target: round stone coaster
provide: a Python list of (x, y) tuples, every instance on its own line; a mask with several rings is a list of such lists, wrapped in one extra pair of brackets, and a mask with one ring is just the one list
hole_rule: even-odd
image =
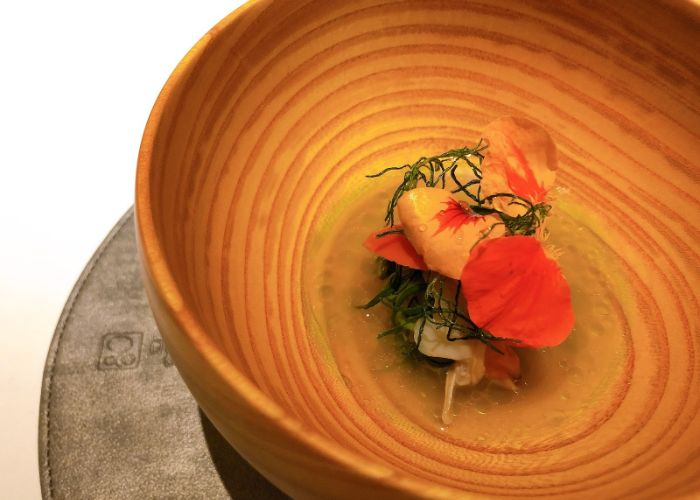
[(171, 361), (152, 318), (140, 277), (135, 244), (133, 214), (131, 209), (118, 223), (93, 256), (74, 288), (62, 314), (51, 344), (44, 371), (39, 426), (39, 457), (42, 493), (45, 499), (139, 499), (150, 498), (215, 499), (238, 498), (286, 498), (283, 494), (251, 467), (220, 435), (199, 409)]

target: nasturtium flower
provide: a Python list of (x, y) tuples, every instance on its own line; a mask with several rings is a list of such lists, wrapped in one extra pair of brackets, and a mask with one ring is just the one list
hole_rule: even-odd
[(571, 332), (574, 322), (574, 316), (571, 304), (569, 287), (556, 261), (546, 255), (541, 243), (536, 238), (524, 236), (509, 236), (483, 241), (474, 248), (461, 276), (462, 292), (466, 300), (469, 317), (479, 327), (497, 337), (504, 337), (518, 340), (517, 346), (538, 348), (560, 344)]
[(497, 350), (490, 348), (486, 349), (484, 362), (485, 366), (485, 377), (491, 380), (504, 388), (515, 391), (517, 387), (514, 381), (520, 378), (521, 373), (520, 364), (520, 360), (513, 348), (498, 341)]
[[(499, 193), (511, 193), (534, 203), (544, 202), (555, 180), (557, 165), (556, 147), (550, 136), (544, 128), (531, 120), (521, 117), (501, 117), (486, 125), (482, 133), (483, 138), (488, 146), (484, 151), (484, 157), (481, 167), (483, 177), (480, 184), (482, 198)], [(524, 210), (522, 206), (509, 204), (512, 200), (507, 197), (498, 197), (492, 201), (494, 207), (511, 215), (515, 215)]]
[(397, 205), (398, 216), (406, 236), (418, 254), (422, 256), (428, 268), (450, 278), (459, 279), (472, 247), (483, 238), (503, 235), (503, 225), (495, 225), (501, 220), (495, 215), (480, 216), (472, 212), (467, 204), (458, 202), (447, 189), (421, 187), (412, 190), (403, 195)]
[[(401, 230), (401, 226), (394, 226), (379, 230), (372, 233), (368, 236), (364, 243), (365, 248), (382, 257), (403, 266), (421, 270), (428, 270), (429, 268), (422, 258), (416, 251), (410, 242), (403, 233), (395, 232)], [(386, 236), (381, 234), (389, 232)]]

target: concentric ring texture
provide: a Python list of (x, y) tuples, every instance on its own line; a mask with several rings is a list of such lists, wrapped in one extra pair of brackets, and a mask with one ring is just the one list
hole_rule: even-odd
[[(157, 320), (178, 367), (201, 406), (233, 445), (274, 482), (293, 495), (356, 498), (360, 494), (441, 497), (457, 496), (587, 498), (663, 498), (700, 495), (700, 331), (698, 245), (700, 238), (700, 64), (699, 9), (683, 2), (531, 1), (320, 1), (255, 1), (217, 25), (179, 66), (158, 101), (144, 137), (137, 184), (137, 215), (146, 282)], [(593, 405), (581, 408), (566, 430), (481, 443), (419, 428), (353, 391), (339, 373), (326, 338), (316, 324), (310, 289), (321, 228), (332, 226), (371, 186), (364, 177), (369, 171), (472, 142), (486, 123), (501, 115), (524, 115), (545, 126), (559, 148), (558, 183), (581, 215), (580, 220), (610, 256), (628, 291), (610, 306), (621, 347), (620, 362)]]

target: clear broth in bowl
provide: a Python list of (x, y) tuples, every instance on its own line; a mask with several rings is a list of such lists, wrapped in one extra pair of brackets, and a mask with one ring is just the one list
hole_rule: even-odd
[[(616, 302), (619, 291), (612, 288), (624, 286), (624, 280), (619, 277), (616, 260), (587, 225), (586, 214), (578, 210), (566, 191), (558, 188), (552, 213), (547, 223), (550, 233), (547, 243), (560, 250), (559, 262), (571, 288), (576, 321), (574, 331), (561, 346), (537, 350), (518, 349), (522, 366), (522, 377), (516, 394), (485, 380), (473, 388), (458, 388), (455, 395), (454, 422), (446, 427), (440, 419), (444, 390), (445, 370), (430, 368), (401, 354), (392, 335), (377, 339), (377, 334), (391, 326), (387, 309), (381, 305), (365, 310), (358, 307), (373, 297), (383, 285), (377, 275), (376, 257), (361, 245), (367, 235), (381, 227), (388, 193), (382, 190), (358, 199), (337, 217), (318, 243), (322, 264), (313, 278), (314, 314), (327, 337), (338, 369), (349, 390), (361, 404), (388, 419), (407, 420), (429, 432), (444, 432), (456, 438), (479, 442), (507, 441), (517, 446), (519, 436), (532, 436), (545, 429), (562, 437), (577, 430), (569, 423), (581, 419), (582, 415), (608, 411), (597, 407), (596, 401), (606, 401), (605, 392), (616, 390), (624, 376), (628, 337), (620, 304)], [(537, 412), (523, 411), (534, 406)], [(406, 418), (396, 419), (396, 412)]]

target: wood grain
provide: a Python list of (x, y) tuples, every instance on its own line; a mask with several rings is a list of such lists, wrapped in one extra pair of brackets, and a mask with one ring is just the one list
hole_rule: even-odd
[[(145, 281), (154, 314), (180, 373), (213, 423), (248, 460), (278, 486), (295, 497), (356, 498), (456, 497), (653, 498), (700, 495), (700, 328), (698, 244), (700, 237), (700, 48), (698, 7), (690, 2), (556, 2), (488, 0), (471, 2), (451, 0), (258, 1), (246, 5), (214, 27), (179, 64), (158, 98), (144, 133), (137, 174), (136, 214)], [(436, 152), (470, 142), (495, 116), (524, 115), (547, 127), (559, 149), (559, 182), (586, 217), (583, 222), (615, 261), (631, 292), (611, 305), (618, 331), (605, 333), (624, 338), (623, 374), (609, 382), (596, 406), (583, 409), (565, 432), (478, 445), (390, 418), (349, 389), (334, 364), (323, 338), (312, 334), (308, 273), (314, 259), (314, 240), (367, 186), (362, 176), (377, 166), (402, 162), (429, 151)]]

